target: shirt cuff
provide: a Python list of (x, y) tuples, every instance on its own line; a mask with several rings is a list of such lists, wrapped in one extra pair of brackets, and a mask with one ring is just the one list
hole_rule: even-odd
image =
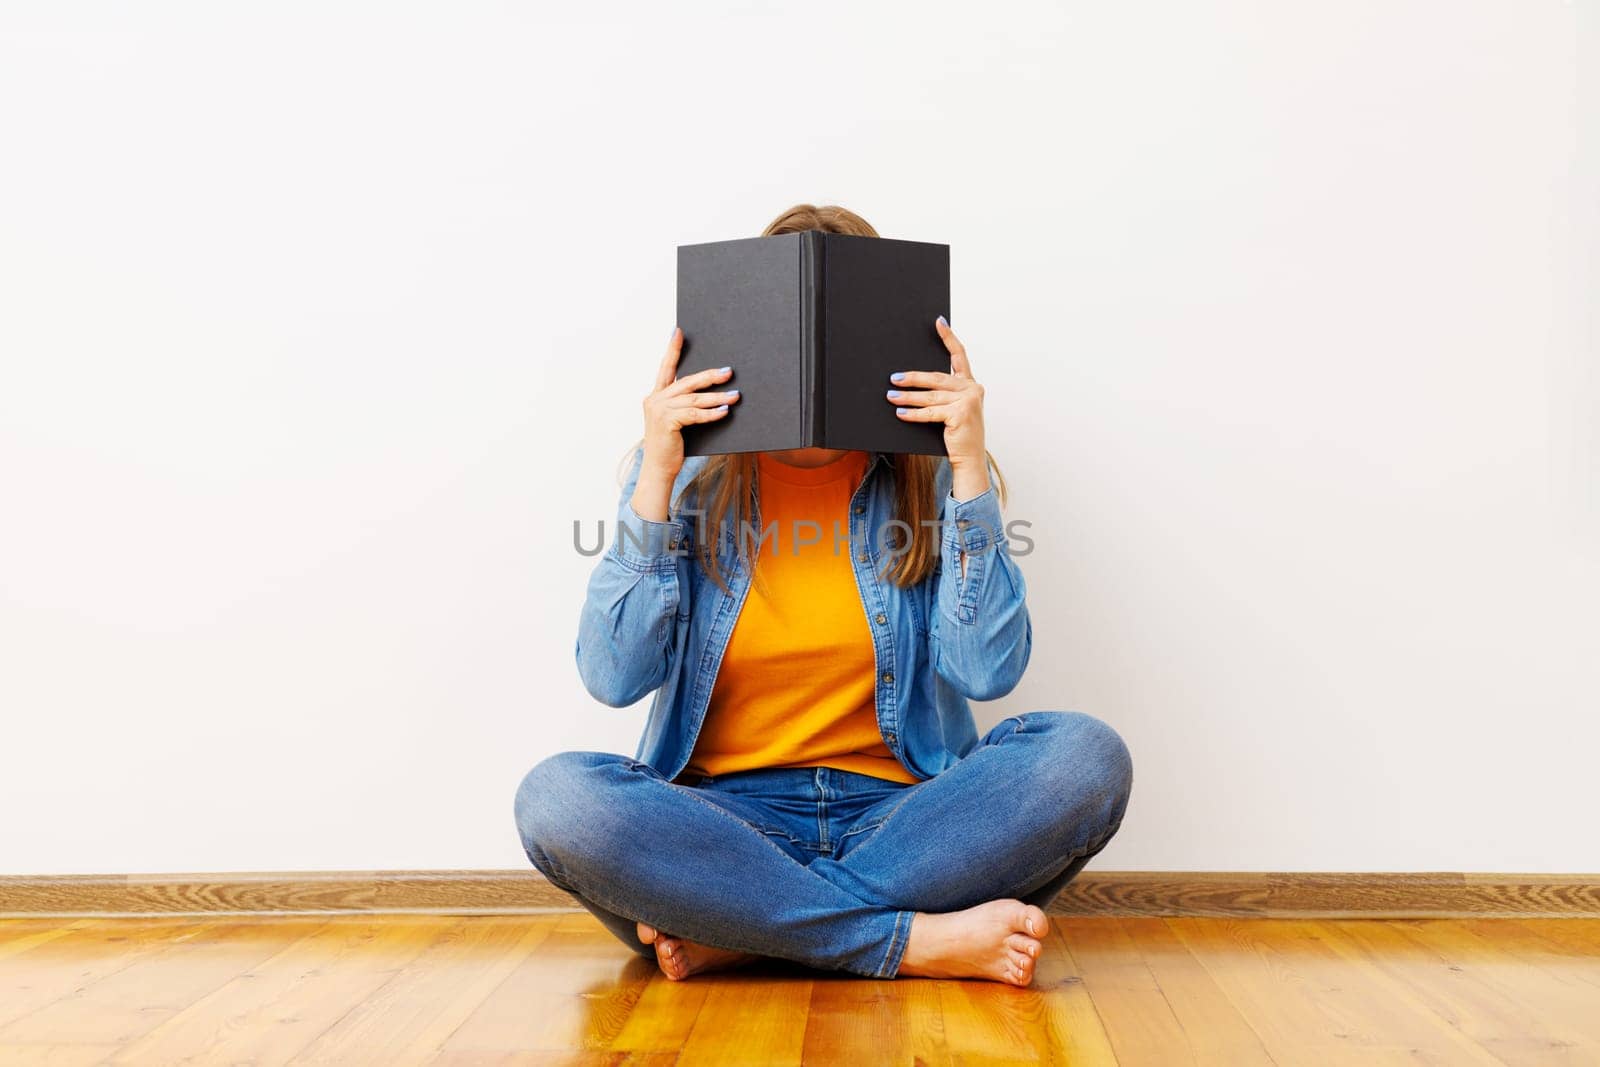
[(997, 491), (992, 484), (982, 494), (964, 501), (958, 501), (948, 492), (943, 503), (943, 517), (946, 545), (952, 552), (963, 551), (969, 554), (980, 552), (992, 545), (1004, 545), (1005, 538)]
[(628, 501), (618, 511), (616, 538), (613, 543), (614, 552), (621, 561), (638, 569), (658, 569), (672, 566), (677, 557), (683, 555), (684, 525), (681, 520), (671, 519), (664, 521), (650, 520), (639, 515)]

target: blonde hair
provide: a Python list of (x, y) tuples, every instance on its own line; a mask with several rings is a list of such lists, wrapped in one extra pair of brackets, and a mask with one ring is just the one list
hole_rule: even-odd
[[(893, 546), (883, 577), (904, 588), (914, 585), (931, 575), (939, 561), (938, 521), (941, 503), (935, 496), (935, 479), (941, 456), (896, 453), (892, 455), (895, 487), (895, 517), (909, 528), (909, 543)], [(746, 531), (754, 528), (754, 492), (758, 475), (755, 452), (713, 455), (683, 489), (672, 505), (676, 511), (685, 496), (700, 502), (699, 521), (708, 524), (731, 516), (741, 558), (748, 560)], [(801, 204), (785, 210), (763, 230), (761, 237), (816, 230), (866, 237), (881, 236), (864, 218), (841, 206)], [(700, 566), (726, 593), (728, 588), (717, 559), (718, 537), (695, 536), (694, 551)], [(994, 478), (1001, 503), (1005, 502), (1006, 485), (992, 456), (986, 450), (986, 462)], [(629, 456), (643, 444), (642, 439), (630, 449)]]

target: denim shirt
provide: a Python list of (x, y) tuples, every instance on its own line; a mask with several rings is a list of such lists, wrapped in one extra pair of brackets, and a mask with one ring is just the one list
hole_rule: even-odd
[[(919, 780), (936, 776), (976, 746), (978, 732), (967, 700), (992, 700), (1014, 689), (1030, 659), (1031, 631), (1022, 574), (1009, 553), (995, 487), (960, 503), (951, 494), (951, 465), (941, 458), (934, 488), (941, 502), (938, 566), (926, 579), (906, 589), (879, 575), (907, 530), (887, 524), (895, 517), (893, 457), (874, 452), (849, 506), (848, 550), (873, 642), (876, 667), (875, 706), (880, 732), (888, 748)], [(677, 778), (691, 758), (723, 656), (750, 584), (749, 562), (738, 558), (738, 524), (699, 516), (695, 500), (678, 501), (678, 495), (708, 459), (688, 456), (672, 487), (668, 521), (646, 520), (630, 506), (644, 454), (636, 447), (620, 498), (615, 525), (589, 579), (575, 646), (578, 670), (587, 690), (602, 704), (624, 708), (655, 691), (635, 757), (670, 780)], [(718, 558), (729, 591), (724, 592), (693, 557), (694, 537), (719, 535)], [(749, 552), (761, 535), (758, 485), (753, 528), (745, 543)], [(835, 544), (835, 529), (822, 530), (822, 544)], [(844, 552), (846, 532), (841, 521), (836, 544)], [(964, 576), (959, 555), (964, 545), (967, 559)]]

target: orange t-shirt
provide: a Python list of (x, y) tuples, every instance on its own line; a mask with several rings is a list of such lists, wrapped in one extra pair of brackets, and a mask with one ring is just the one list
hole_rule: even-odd
[[(764, 453), (757, 453), (760, 510), (757, 537), (777, 522), (775, 534), (763, 542), (755, 562), (755, 576), (731, 634), (686, 772), (715, 776), (753, 768), (824, 766), (912, 784), (918, 781), (886, 746), (877, 722), (874, 698), (876, 667), (872, 637), (849, 555), (849, 502), (867, 468), (868, 454), (853, 450), (834, 462), (810, 470), (786, 465)], [(835, 521), (839, 536), (835, 552)]]

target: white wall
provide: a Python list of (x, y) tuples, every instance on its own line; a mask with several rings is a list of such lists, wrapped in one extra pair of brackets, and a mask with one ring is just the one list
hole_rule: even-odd
[(792, 202), (843, 202), (892, 235), (954, 245), (953, 319), (988, 390), (993, 447), (1038, 546), (1026, 560), (1037, 652), (1020, 689), (979, 709), (980, 726), (1028, 708), (1082, 708), (1112, 722), (1135, 752), (1136, 794), (1102, 868), (1600, 871), (1592, 769), (1600, 734), (1600, 376), (1597, 372), (1597, 97), (1577, 71), (1600, 60), (1592, 4), (1498, 3), (879, 5), (644, 4), (613, 14), (488, 6), (144, 5), (70, 14), (58, 4), (7, 4), (0, 21), (0, 873), (521, 867), (510, 801), (525, 768), (563, 747), (632, 751), (646, 709), (608, 710), (586, 697), (572, 663), (577, 611), (590, 564), (571, 549), (571, 521), (612, 514), (618, 461), (637, 434), (638, 405), (672, 324), (675, 244), (751, 235)]

